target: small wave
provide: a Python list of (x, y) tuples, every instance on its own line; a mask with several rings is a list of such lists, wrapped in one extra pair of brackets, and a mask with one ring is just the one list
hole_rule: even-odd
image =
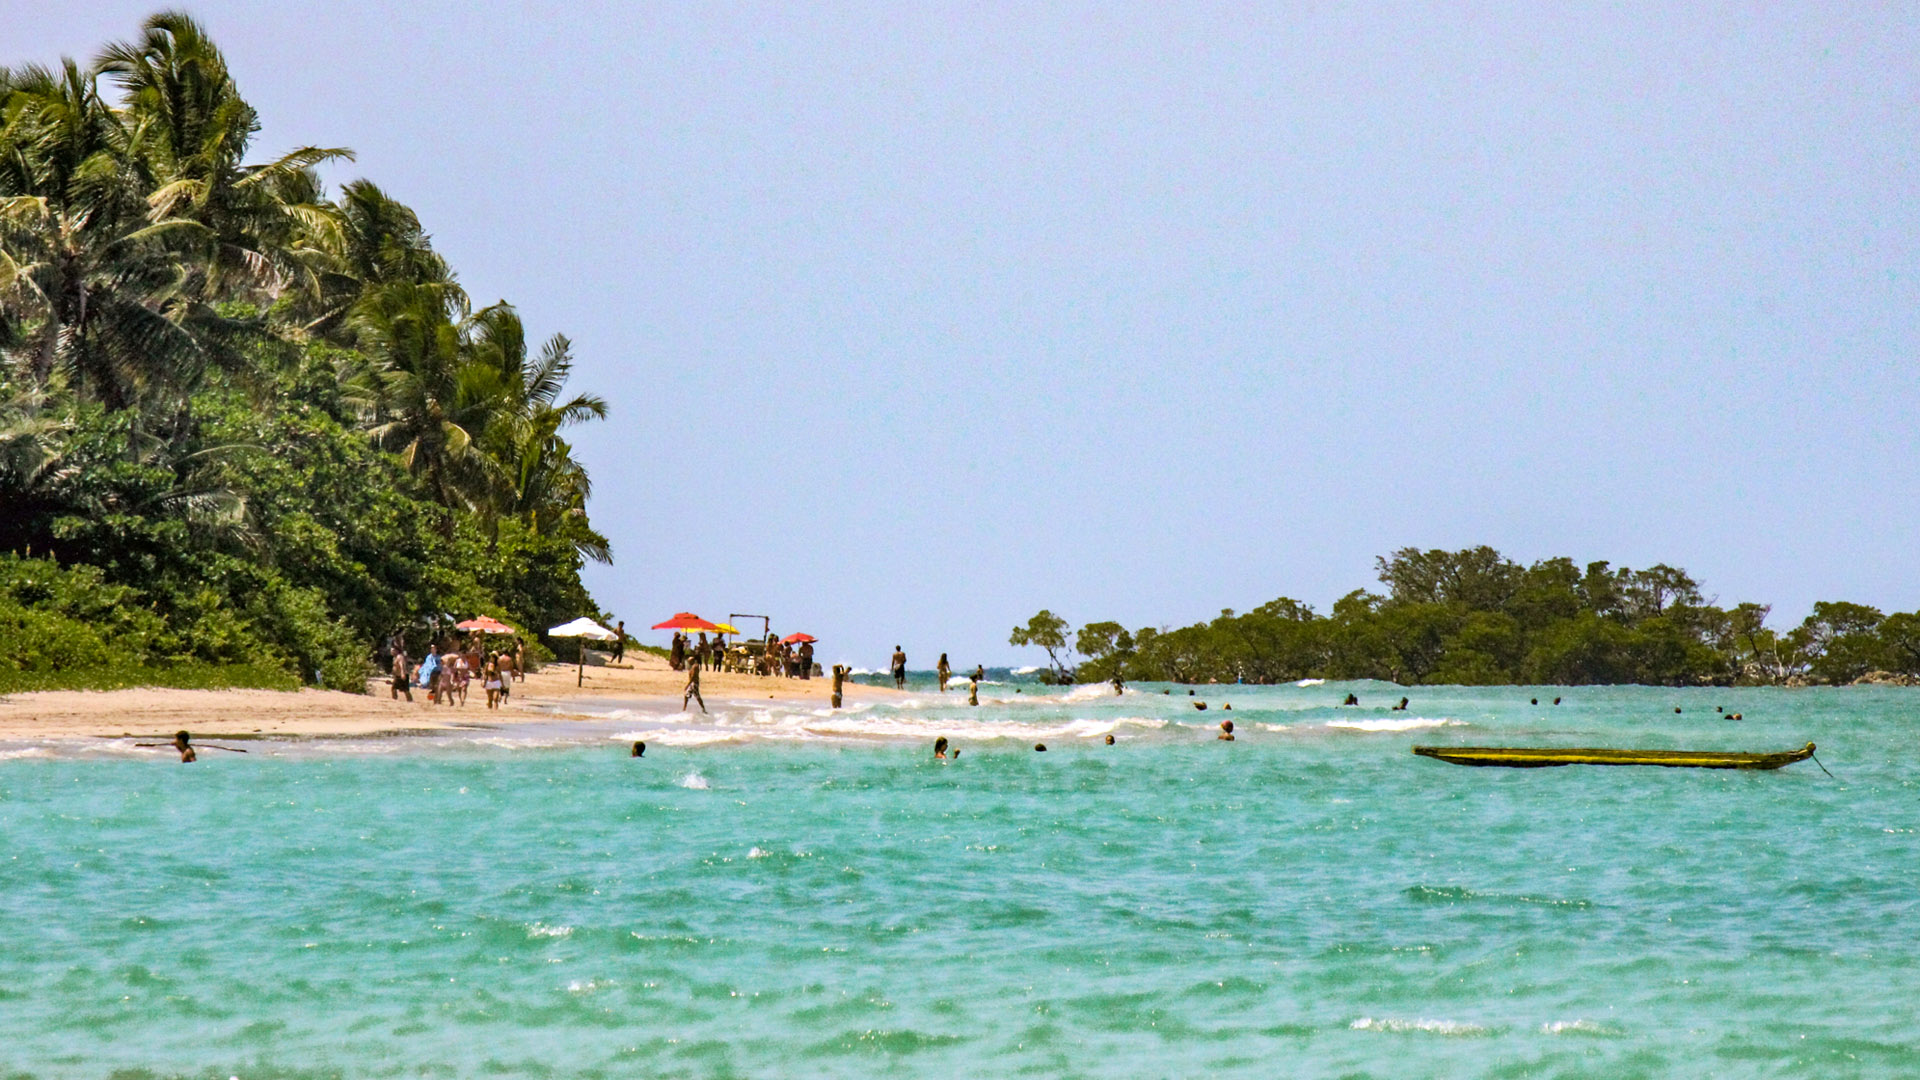
[(710, 785), (707, 779), (695, 769), (680, 777), (676, 782), (679, 786), (691, 790), (710, 790)]
[(771, 857), (773, 853), (759, 847), (755, 846), (750, 848), (746, 858), (753, 859), (761, 859)]
[(1542, 1033), (1558, 1035), (1579, 1035), (1609, 1037), (1624, 1036), (1626, 1032), (1617, 1026), (1583, 1019), (1570, 1021), (1555, 1021), (1541, 1024)]
[(41, 747), (7, 750), (0, 750), (0, 760), (13, 760), (33, 758), (48, 758), (54, 756), (48, 749)]
[(690, 747), (748, 740), (753, 736), (750, 732), (730, 730), (698, 729), (661, 729), (659, 730), (625, 732), (610, 737), (616, 741), (647, 740), (651, 744), (675, 747)]
[(1443, 718), (1418, 718), (1394, 719), (1332, 720), (1325, 722), (1324, 727), (1373, 732), (1392, 732), (1449, 726), (1464, 726), (1464, 722)]
[(1309, 687), (1323, 685), (1327, 680), (1319, 678), (1307, 678), (1296, 681), (1293, 685), (1297, 687)]
[(589, 979), (587, 980), (576, 980), (569, 983), (567, 988), (568, 992), (575, 994), (587, 994), (614, 985), (613, 980)]
[(530, 938), (563, 938), (570, 937), (574, 931), (572, 926), (549, 926), (543, 923), (536, 922), (528, 925), (526, 934)]
[(1283, 732), (1291, 730), (1291, 725), (1260, 722), (1252, 725), (1259, 729), (1271, 732)]
[(1468, 902), (1519, 903), (1539, 906), (1578, 909), (1590, 908), (1591, 904), (1588, 900), (1530, 896), (1525, 894), (1484, 893), (1460, 886), (1439, 886), (1415, 885), (1405, 890), (1405, 895), (1415, 901), (1427, 903), (1464, 903)]
[(1028, 675), (1036, 673), (1042, 670), (1040, 666), (1026, 666), (1017, 668), (1010, 670), (1013, 675)]
[(1354, 1020), (1349, 1026), (1351, 1030), (1366, 1030), (1398, 1033), (1419, 1032), (1455, 1037), (1478, 1037), (1490, 1034), (1489, 1029), (1480, 1025), (1452, 1021), (1427, 1019), (1405, 1020), (1364, 1017)]

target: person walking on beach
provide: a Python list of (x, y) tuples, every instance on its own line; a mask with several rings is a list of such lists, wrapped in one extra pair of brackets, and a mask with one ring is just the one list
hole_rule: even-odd
[(622, 662), (624, 658), (624, 651), (627, 638), (624, 629), (624, 620), (617, 622), (616, 631), (616, 637), (610, 662), (617, 663)]
[(391, 671), (391, 681), (390, 696), (392, 700), (398, 700), (403, 693), (410, 704), (413, 700), (408, 659), (403, 649), (395, 649)]
[(938, 679), (938, 688), (940, 693), (944, 693), (947, 688), (951, 674), (951, 670), (947, 653), (941, 653), (936, 668), (936, 672)]
[(688, 701), (697, 701), (703, 713), (707, 712), (700, 690), (700, 677), (701, 669), (698, 664), (688, 666), (687, 671), (688, 675), (683, 698), (682, 710), (686, 711)]
[(902, 650), (900, 645), (897, 644), (891, 659), (891, 671), (897, 689), (904, 690), (906, 681), (907, 661), (906, 655)]
[(488, 660), (484, 669), (484, 685), (487, 708), (493, 710), (499, 708), (503, 683), (499, 658), (495, 657)]

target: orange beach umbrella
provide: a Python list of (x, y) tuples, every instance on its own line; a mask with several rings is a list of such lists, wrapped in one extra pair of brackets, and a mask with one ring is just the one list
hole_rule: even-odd
[(653, 626), (653, 629), (662, 629), (688, 631), (717, 631), (717, 625), (688, 612), (680, 612), (669, 619)]
[(818, 639), (809, 634), (803, 633), (794, 633), (780, 640), (782, 644), (808, 643), (815, 643)]
[(482, 615), (475, 618), (457, 623), (455, 628), (467, 631), (476, 631), (489, 634), (512, 634), (517, 632), (513, 628), (490, 617)]

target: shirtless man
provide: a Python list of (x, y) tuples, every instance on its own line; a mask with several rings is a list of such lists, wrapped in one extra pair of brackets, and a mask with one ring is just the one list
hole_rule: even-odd
[(899, 645), (897, 645), (891, 659), (891, 670), (897, 689), (905, 689), (907, 662), (906, 656)]
[(838, 709), (842, 704), (842, 688), (850, 670), (846, 665), (836, 664), (832, 670), (831, 708)]
[(190, 736), (187, 731), (183, 730), (177, 732), (172, 744), (179, 751), (181, 763), (191, 763), (197, 761), (197, 754), (190, 742)]
[(407, 701), (412, 702), (410, 670), (407, 657), (404, 651), (396, 650), (393, 657), (391, 676), (390, 698), (397, 701), (404, 692)]

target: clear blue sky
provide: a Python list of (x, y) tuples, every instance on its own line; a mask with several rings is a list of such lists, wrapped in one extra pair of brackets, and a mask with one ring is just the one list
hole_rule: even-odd
[[(593, 518), (615, 541), (618, 564), (589, 573), (597, 597), (636, 626), (681, 610), (764, 612), (823, 638), (822, 659), (878, 666), (896, 641), (921, 665), (1027, 660), (1006, 632), (1043, 605), (1077, 623), (1180, 624), (1288, 594), (1319, 605), (1373, 581), (1372, 558), (1397, 547), (1490, 544), (1525, 562), (1552, 555), (1687, 567), (1723, 601), (1760, 600), (1791, 624), (1818, 598), (1920, 607), (1920, 169), (1920, 8), (1898, 4), (1620, 5), (643, 5), (219, 3), (186, 5), (211, 28), (265, 122), (259, 157), (302, 143), (353, 146), (363, 174), (415, 207), (477, 301), (513, 300), (538, 332), (566, 331), (580, 356), (577, 384), (612, 400), (614, 420), (576, 433), (596, 481)], [(151, 3), (1, 3), (5, 63), (92, 55), (105, 40), (132, 36)]]

